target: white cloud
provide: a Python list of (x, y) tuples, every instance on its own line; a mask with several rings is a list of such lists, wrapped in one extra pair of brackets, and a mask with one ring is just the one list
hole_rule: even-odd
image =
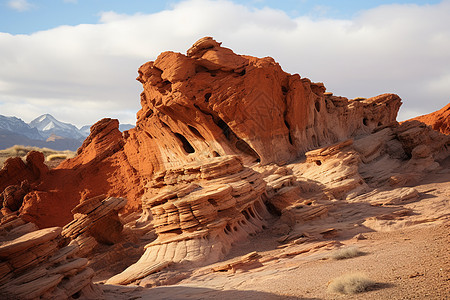
[(10, 8), (16, 10), (20, 12), (26, 11), (32, 8), (34, 6), (31, 4), (26, 0), (9, 0), (7, 4)]
[(111, 12), (102, 12), (98, 24), (60, 27), (27, 35), (0, 34), (0, 114), (16, 115), (28, 121), (40, 114), (48, 112), (63, 120), (80, 125), (92, 123), (102, 117), (115, 117), (124, 122), (133, 122), (139, 107), (139, 94), (142, 88), (135, 79), (138, 67), (149, 60), (154, 60), (160, 52), (168, 50), (184, 52), (198, 39), (204, 36), (212, 36), (237, 53), (258, 56), (273, 56), (287, 72), (324, 82), (330, 92), (349, 97), (367, 97), (386, 92), (399, 93), (404, 103), (400, 119), (408, 118), (412, 113), (423, 114), (441, 108), (449, 101), (450, 53), (450, 0), (436, 5), (387, 5), (363, 12), (354, 20), (314, 19), (307, 17), (293, 18), (281, 11), (267, 8), (254, 9), (228, 1), (190, 0), (175, 5), (172, 9), (153, 14), (124, 15)]

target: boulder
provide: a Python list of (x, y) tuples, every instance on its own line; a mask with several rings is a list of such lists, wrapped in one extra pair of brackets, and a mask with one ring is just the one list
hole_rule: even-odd
[(73, 245), (67, 245), (66, 241), (61, 235), (62, 227), (55, 227), (38, 230), (34, 224), (25, 222), (20, 219), (16, 219), (0, 227), (0, 294), (5, 299), (36, 299), (40, 298), (49, 299), (67, 299), (71, 297), (97, 299), (101, 297), (102, 291), (91, 282), (95, 272), (87, 266), (88, 260), (77, 256), (79, 248)]

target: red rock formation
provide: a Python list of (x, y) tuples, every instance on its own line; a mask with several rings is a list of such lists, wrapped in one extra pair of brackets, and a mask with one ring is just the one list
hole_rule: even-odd
[(11, 185), (20, 185), (22, 181), (26, 180), (30, 182), (33, 182), (46, 175), (48, 171), (48, 169), (44, 163), (44, 157), (42, 153), (34, 151), (32, 151), (28, 154), (25, 162), (19, 157), (10, 158), (5, 162), (3, 167), (0, 171), (0, 191), (2, 191), (7, 187)]
[(426, 124), (432, 127), (434, 130), (439, 131), (445, 134), (450, 135), (450, 103), (446, 105), (446, 106), (439, 110), (429, 114), (420, 116), (409, 120), (417, 120)]
[(101, 299), (102, 291), (92, 283), (92, 278), (95, 274), (93, 270), (87, 267), (88, 259), (78, 257), (79, 245), (67, 245), (67, 241), (60, 235), (62, 228), (54, 227), (38, 230), (37, 226), (31, 223), (26, 223), (19, 217), (0, 226), (0, 294), (3, 299), (68, 299), (72, 297), (86, 299)]
[[(187, 51), (187, 55), (171, 52), (164, 52), (153, 62), (149, 62), (140, 67), (138, 79), (143, 85), (144, 91), (141, 95), (142, 108), (137, 114), (137, 127), (120, 134), (117, 120), (103, 119), (91, 127), (91, 133), (78, 151), (78, 155), (46, 173), (39, 168), (26, 169), (22, 165), (14, 170), (18, 173), (12, 177), (0, 175), (0, 191), (27, 178), (33, 188), (24, 198), (20, 213), (25, 220), (36, 223), (40, 227), (63, 226), (73, 219), (71, 211), (81, 200), (103, 194), (128, 199), (126, 210), (133, 211), (140, 207), (144, 184), (150, 180), (155, 172), (178, 167), (190, 162), (228, 155), (240, 155), (245, 163), (253, 162), (282, 164), (293, 160), (307, 151), (321, 146), (345, 140), (352, 136), (370, 133), (373, 129), (393, 123), (401, 103), (399, 96), (387, 94), (363, 100), (351, 100), (326, 93), (323, 83), (312, 83), (309, 79), (286, 73), (271, 57), (261, 58), (237, 55), (211, 38), (207, 37), (198, 41)], [(6, 166), (8, 174), (14, 172)]]
[(147, 134), (146, 140), (152, 139), (157, 146), (159, 168), (220, 155), (237, 154), (246, 156), (263, 164), (288, 162), (307, 151), (323, 144), (333, 143), (357, 134), (370, 133), (374, 128), (394, 122), (401, 101), (397, 95), (387, 94), (361, 101), (332, 96), (321, 83), (312, 83), (309, 79), (287, 73), (271, 58), (258, 58), (234, 54), (230, 49), (224, 48), (211, 38), (203, 38), (187, 51), (187, 56), (177, 53), (165, 52), (160, 55), (155, 62), (149, 62), (140, 67), (138, 80), (144, 85), (144, 91), (141, 95), (142, 108), (138, 113), (136, 133), (142, 135), (143, 129)]
[(158, 236), (156, 240), (145, 246), (145, 252), (140, 260), (121, 273), (109, 279), (107, 283), (118, 284), (129, 284), (160, 270), (174, 263), (183, 263), (197, 265), (216, 261), (225, 256), (233, 244), (262, 229), (265, 219), (268, 214), (263, 203), (262, 198), (266, 185), (260, 174), (249, 168), (244, 167), (239, 157), (233, 156), (206, 159), (200, 163), (191, 163), (179, 168), (169, 169), (159, 173), (149, 185), (142, 199), (144, 212), (142, 219), (146, 219), (146, 215), (153, 215), (152, 223)]
[(118, 129), (118, 120), (104, 119), (95, 124), (91, 129), (91, 134), (85, 141), (78, 151), (78, 155), (74, 158), (63, 162), (56, 168), (51, 170), (43, 178), (42, 176), (34, 183), (32, 191), (26, 195), (20, 213), (24, 220), (35, 223), (41, 228), (55, 226), (63, 226), (73, 219), (72, 210), (79, 202), (91, 197), (103, 194), (110, 196), (124, 196), (135, 201), (128, 208), (136, 210), (143, 189), (136, 171), (127, 163), (127, 159), (123, 151), (124, 141), (122, 134)]

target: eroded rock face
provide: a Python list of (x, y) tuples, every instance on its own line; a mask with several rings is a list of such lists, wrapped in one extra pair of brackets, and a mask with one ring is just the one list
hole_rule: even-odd
[[(117, 120), (104, 119), (91, 126), (91, 134), (85, 141), (78, 151), (78, 155), (74, 158), (63, 162), (56, 168), (47, 171), (44, 176), (35, 176), (29, 179), (31, 190), (25, 195), (20, 211), (21, 217), (27, 221), (35, 223), (41, 228), (56, 226), (63, 226), (70, 222), (73, 218), (72, 210), (82, 201), (97, 195), (104, 194), (108, 196), (126, 196), (133, 200), (128, 209), (135, 209), (141, 204), (137, 204), (144, 190), (136, 171), (129, 164), (123, 150), (125, 141), (122, 134), (118, 128), (119, 124)], [(23, 176), (22, 178), (30, 178), (30, 176)]]
[(75, 244), (80, 247), (80, 255), (85, 255), (91, 252), (94, 247), (99, 244), (107, 244), (111, 245), (120, 241), (123, 225), (118, 216), (118, 211), (124, 207), (127, 201), (123, 198), (108, 197), (101, 195), (83, 201), (71, 211), (74, 215), (74, 220), (65, 226), (62, 232), (62, 236), (70, 239), (72, 244)]
[(194, 44), (185, 56), (178, 53), (168, 52), (162, 53), (155, 62), (149, 62), (140, 67), (138, 80), (144, 85), (144, 91), (141, 95), (142, 109), (138, 112), (137, 132), (141, 129), (145, 129), (156, 144), (159, 151), (159, 163), (163, 166), (170, 166), (219, 155), (238, 154), (265, 164), (272, 163), (286, 163), (308, 150), (324, 144), (334, 143), (358, 134), (368, 133), (376, 127), (386, 125), (394, 121), (401, 102), (397, 95), (387, 94), (364, 100), (350, 100), (327, 93), (322, 83), (312, 83), (309, 79), (287, 73), (271, 58), (258, 58), (234, 54), (231, 50), (223, 47), (211, 38), (203, 38)]
[(430, 126), (435, 130), (448, 135), (450, 134), (450, 103), (446, 105), (446, 106), (439, 110), (429, 114), (421, 116), (411, 119), (412, 120), (416, 120), (424, 123)]
[(126, 284), (136, 281), (173, 263), (188, 263), (192, 265), (199, 265), (214, 262), (225, 256), (231, 248), (232, 244), (262, 229), (267, 212), (261, 197), (265, 191), (265, 183), (260, 174), (249, 168), (243, 166), (241, 159), (235, 156), (224, 156), (203, 161), (199, 163), (191, 163), (179, 168), (169, 169), (158, 174), (148, 186), (143, 198), (144, 218), (147, 213), (153, 216), (153, 225), (158, 236), (156, 240), (146, 246), (146, 251), (140, 260), (122, 273), (115, 276), (107, 281), (112, 284)]
[(11, 185), (20, 185), (25, 179), (29, 182), (33, 182), (44, 177), (48, 173), (48, 169), (44, 162), (44, 157), (42, 153), (35, 151), (30, 151), (26, 158), (26, 163), (21, 158), (17, 157), (13, 158), (9, 158), (4, 164), (0, 172), (0, 191), (2, 191), (7, 187)]
[[(370, 133), (373, 129), (393, 123), (401, 103), (400, 98), (392, 94), (385, 94), (372, 98), (351, 100), (326, 93), (323, 83), (313, 83), (308, 79), (286, 73), (271, 57), (261, 58), (239, 55), (209, 37), (199, 40), (187, 51), (187, 55), (171, 52), (164, 52), (153, 62), (149, 62), (140, 67), (138, 79), (145, 89), (141, 95), (142, 109), (138, 112), (136, 127), (122, 134), (118, 129), (118, 120), (104, 119), (96, 123), (91, 129), (91, 133), (78, 151), (77, 157), (68, 160), (48, 172), (43, 168), (25, 168), (18, 160), (10, 161), (9, 165), (16, 163), (18, 167), (4, 166), (8, 170), (0, 173), (1, 192), (9, 185), (18, 185), (26, 178), (33, 187), (24, 198), (19, 214), (28, 221), (36, 223), (40, 227), (63, 226), (72, 220), (71, 210), (82, 200), (100, 194), (129, 199), (125, 211), (132, 212), (140, 207), (145, 183), (150, 180), (155, 172), (178, 167), (194, 161), (202, 161), (221, 156), (238, 155), (247, 163), (258, 162), (263, 165), (273, 163), (282, 164), (290, 162), (311, 149), (345, 140), (351, 137)], [(47, 212), (44, 219), (42, 211)]]
[(38, 230), (37, 226), (31, 223), (27, 223), (19, 218), (2, 225), (0, 229), (0, 295), (5, 299), (67, 299), (73, 296), (82, 298), (97, 299), (101, 297), (102, 293), (100, 289), (91, 282), (95, 272), (87, 266), (88, 260), (77, 256), (79, 248), (75, 245), (67, 245), (67, 241), (61, 236), (62, 227), (54, 227)]

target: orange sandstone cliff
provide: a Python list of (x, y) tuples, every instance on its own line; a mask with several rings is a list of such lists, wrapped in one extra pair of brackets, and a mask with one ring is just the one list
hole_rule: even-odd
[(450, 133), (450, 103), (446, 105), (446, 106), (439, 110), (429, 114), (420, 116), (412, 119), (410, 120), (417, 120), (426, 124), (432, 127), (434, 130), (439, 131), (445, 134), (449, 135)]
[[(129, 199), (124, 210), (130, 212), (140, 208), (145, 184), (151, 180), (154, 173), (204, 159), (229, 155), (238, 155), (247, 163), (258, 162), (262, 165), (273, 163), (281, 165), (295, 160), (309, 150), (366, 134), (394, 123), (401, 101), (397, 95), (385, 94), (371, 98), (351, 100), (328, 93), (322, 83), (313, 83), (308, 79), (286, 73), (271, 57), (259, 58), (237, 54), (209, 37), (198, 40), (185, 54), (164, 51), (154, 62), (148, 62), (139, 68), (138, 80), (143, 84), (144, 90), (141, 95), (141, 109), (137, 114), (136, 127), (123, 133), (118, 131), (118, 120), (104, 119), (96, 123), (75, 158), (64, 161), (56, 169), (39, 171), (30, 164), (16, 168), (3, 168), (0, 172), (2, 190), (9, 185), (20, 185), (25, 178), (30, 184), (19, 212), (24, 220), (36, 223), (39, 227), (62, 226), (73, 220), (71, 211), (81, 200), (102, 194)], [(9, 161), (7, 165), (19, 162)]]

